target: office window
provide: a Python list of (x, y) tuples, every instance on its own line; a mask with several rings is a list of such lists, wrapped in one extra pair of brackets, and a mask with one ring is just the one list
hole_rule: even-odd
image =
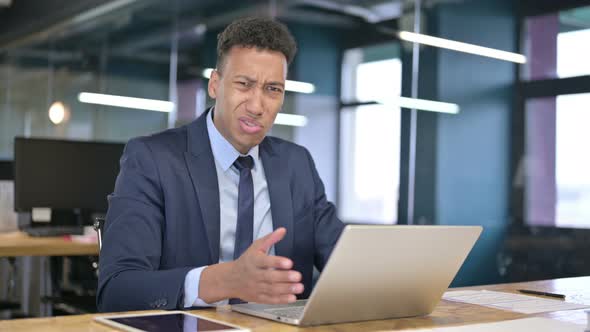
[(524, 149), (515, 184), (524, 178), (523, 215), (526, 225), (571, 228), (590, 228), (590, 158), (584, 150), (584, 144), (590, 140), (588, 125), (590, 121), (590, 110), (586, 107), (590, 102), (590, 86), (586, 85), (587, 77), (578, 77), (575, 82), (567, 78), (590, 75), (590, 42), (590, 5), (537, 16), (528, 17), (524, 19), (525, 35), (524, 50), (530, 60), (524, 67), (521, 85), (521, 91), (524, 102)]
[[(132, 59), (122, 59), (106, 54), (103, 66), (91, 55), (86, 53), (79, 55), (66, 52), (28, 52), (24, 50), (15, 50), (11, 55), (0, 59), (0, 160), (13, 158), (13, 144), (15, 136), (56, 138), (124, 142), (130, 138), (160, 131), (168, 127), (168, 113), (87, 103), (83, 102), (79, 99), (79, 93), (86, 92), (162, 100), (169, 100), (168, 65), (155, 65)], [(57, 102), (65, 106), (60, 115), (51, 119), (50, 114), (50, 106)], [(61, 46), (58, 42), (56, 50)]]
[(564, 227), (590, 227), (590, 155), (579, 148), (586, 142), (590, 142), (590, 132), (587, 127), (590, 122), (590, 112), (586, 105), (590, 105), (590, 93), (558, 96), (556, 100), (556, 166), (557, 194), (556, 225)]
[[(588, 29), (571, 31), (559, 33), (557, 41), (557, 73), (560, 78), (570, 77), (590, 74), (590, 51), (590, 28)], [(590, 24), (590, 16), (589, 19), (588, 24)], [(590, 7), (588, 11), (590, 15)]]
[(527, 149), (526, 217), (527, 223), (532, 225), (565, 227), (570, 228), (590, 228), (590, 168), (590, 155), (585, 152), (585, 143), (590, 141), (590, 132), (587, 127), (590, 122), (590, 112), (586, 105), (590, 104), (590, 93), (531, 99), (527, 104)]
[(524, 50), (529, 60), (523, 72), (523, 78), (533, 80), (539, 79), (572, 77), (590, 74), (590, 61), (586, 60), (590, 58), (590, 6), (571, 9), (549, 14), (530, 17), (525, 20), (525, 27)]
[[(400, 109), (375, 105), (344, 108), (341, 113), (340, 129), (340, 170), (339, 193), (339, 217), (346, 222), (389, 224), (397, 222), (397, 208), (399, 192), (400, 142), (400, 124), (401, 118)], [(343, 97), (350, 100), (365, 101), (376, 101), (388, 95), (401, 95), (401, 61), (397, 58), (363, 62), (362, 58), (363, 52), (357, 49), (348, 51), (345, 57), (343, 72)]]
[[(0, 65), (10, 76), (0, 77), (0, 83), (5, 84), (0, 94), (0, 159), (13, 159), (13, 141), (15, 136), (62, 138), (81, 140), (92, 140), (126, 142), (129, 138), (152, 133), (167, 128), (167, 113), (108, 106), (82, 103), (78, 99), (78, 92), (98, 92), (102, 89), (103, 93), (166, 100), (168, 96), (168, 82), (112, 75), (101, 77), (94, 72), (73, 70), (66, 67), (54, 70), (43, 68), (32, 68), (22, 65)], [(50, 105), (57, 100), (66, 106), (66, 116), (60, 123), (52, 123), (49, 114)]]

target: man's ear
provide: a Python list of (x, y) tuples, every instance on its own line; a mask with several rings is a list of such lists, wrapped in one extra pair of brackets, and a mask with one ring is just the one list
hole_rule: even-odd
[(217, 95), (217, 91), (219, 84), (220, 80), (220, 76), (217, 70), (213, 70), (211, 74), (211, 76), (208, 83), (208, 93), (211, 98), (216, 99)]

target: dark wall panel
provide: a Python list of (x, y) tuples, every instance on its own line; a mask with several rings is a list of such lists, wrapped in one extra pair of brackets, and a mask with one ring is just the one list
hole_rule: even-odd
[[(438, 60), (438, 95), (440, 100), (460, 104), (461, 112), (457, 115), (440, 115), (438, 119), (437, 162), (437, 219), (439, 224), (454, 225), (483, 225), (484, 232), (456, 279), (454, 286), (499, 282), (500, 278), (496, 265), (496, 257), (502, 243), (508, 223), (508, 199), (510, 183), (509, 161), (510, 155), (510, 121), (513, 104), (513, 93), (516, 67), (514, 63), (441, 49)], [(517, 24), (514, 4), (510, 1), (483, 0), (441, 5), (436, 8), (438, 16), (438, 36), (508, 51), (516, 51)]]

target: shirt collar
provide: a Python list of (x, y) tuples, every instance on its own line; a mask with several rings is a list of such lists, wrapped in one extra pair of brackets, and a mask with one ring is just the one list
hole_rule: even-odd
[[(207, 127), (211, 148), (215, 159), (220, 165), (224, 172), (230, 168), (238, 157), (245, 156), (240, 153), (222, 136), (213, 123), (213, 115), (214, 109), (213, 107), (207, 116)], [(254, 169), (256, 168), (259, 156), (259, 146), (257, 145), (250, 149), (250, 151), (246, 154), (252, 156), (254, 163)]]

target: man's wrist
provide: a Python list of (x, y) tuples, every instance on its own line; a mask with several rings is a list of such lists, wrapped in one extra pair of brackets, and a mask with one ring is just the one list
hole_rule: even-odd
[(227, 262), (225, 263), (221, 263), (208, 266), (202, 271), (201, 280), (199, 287), (199, 294), (201, 299), (208, 303), (218, 302), (218, 301), (231, 298), (236, 296), (233, 285), (232, 279), (233, 267), (233, 262)]
[(221, 263), (225, 265), (222, 266), (224, 273), (220, 279), (224, 285), (225, 294), (226, 298), (238, 298), (238, 293), (235, 287), (235, 283), (233, 280), (235, 276), (235, 261), (229, 261), (231, 262)]

